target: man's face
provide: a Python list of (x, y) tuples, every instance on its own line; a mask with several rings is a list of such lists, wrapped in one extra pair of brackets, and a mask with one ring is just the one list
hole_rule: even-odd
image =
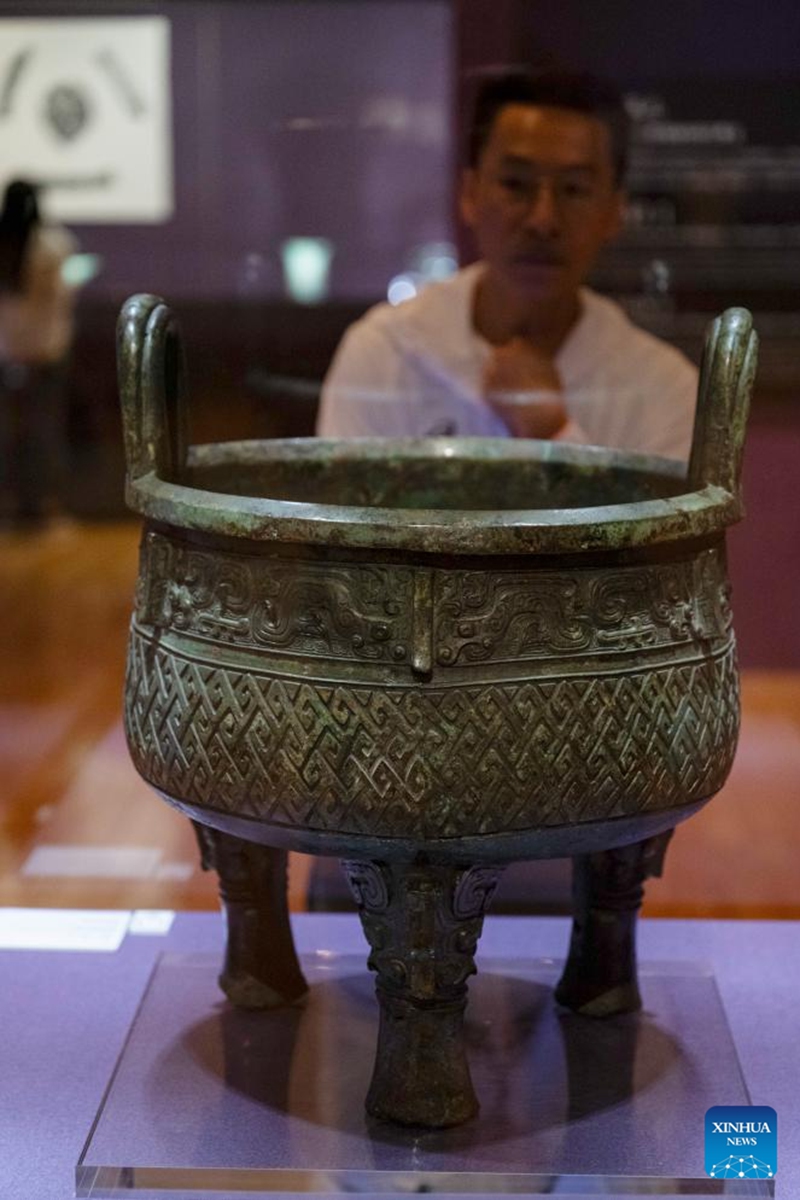
[(465, 173), (461, 199), (462, 215), (475, 235), (480, 254), (492, 271), (529, 300), (548, 301), (573, 297), (605, 243), (619, 231), (624, 198), (614, 179), (610, 134), (604, 123), (591, 115), (560, 108), (510, 104), (499, 110), (477, 167)]

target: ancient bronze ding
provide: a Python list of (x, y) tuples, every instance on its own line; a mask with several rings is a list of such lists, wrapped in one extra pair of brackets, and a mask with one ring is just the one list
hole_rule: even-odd
[(187, 446), (180, 338), (174, 318), (161, 299), (133, 297), (121, 312), (118, 343), (130, 506), (144, 517), (139, 581), (130, 638), (126, 690), (126, 733), (136, 769), (162, 796), (195, 820), (206, 865), (217, 867), (228, 920), (228, 946), (220, 982), (233, 1002), (260, 1008), (301, 1000), (306, 988), (293, 948), (285, 897), (286, 849), (341, 857), (369, 940), (381, 1014), (376, 1063), (366, 1108), (373, 1117), (424, 1127), (458, 1124), (477, 1112), (463, 1040), (466, 987), (486, 908), (504, 864), (516, 859), (570, 855), (574, 860), (575, 913), (569, 955), (555, 998), (579, 1012), (597, 1016), (636, 1009), (635, 922), (646, 876), (660, 872), (670, 831), (717, 792), (729, 772), (738, 736), (738, 686), (725, 557), (725, 529), (741, 517), (740, 464), (757, 344), (747, 311), (730, 309), (708, 330), (690, 466), (604, 449), (493, 439), (338, 442), (310, 439)]

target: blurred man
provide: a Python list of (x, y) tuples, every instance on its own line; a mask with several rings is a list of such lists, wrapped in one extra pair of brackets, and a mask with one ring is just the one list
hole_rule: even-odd
[(372, 309), (346, 333), (324, 384), (318, 426), (321, 436), (423, 436), (437, 434), (554, 438), (685, 458), (690, 446), (697, 382), (696, 369), (678, 351), (633, 325), (619, 306), (582, 286), (599, 253), (619, 230), (624, 208), (623, 180), (627, 154), (627, 120), (618, 91), (588, 75), (548, 70), (535, 74), (516, 73), (488, 78), (478, 94), (461, 192), (461, 214), (474, 235), (481, 260), (396, 307), (384, 303)]

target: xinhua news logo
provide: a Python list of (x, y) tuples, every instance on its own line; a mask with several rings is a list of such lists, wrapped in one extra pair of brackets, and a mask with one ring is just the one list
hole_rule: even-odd
[(763, 1106), (715, 1106), (708, 1110), (705, 1117), (705, 1170), (710, 1177), (723, 1179), (772, 1179), (777, 1173), (777, 1116), (774, 1108)]

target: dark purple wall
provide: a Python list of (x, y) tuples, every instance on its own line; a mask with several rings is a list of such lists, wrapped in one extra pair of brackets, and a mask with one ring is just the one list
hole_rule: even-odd
[(670, 0), (564, 0), (556, 5), (547, 0), (519, 0), (515, 7), (515, 35), (522, 56), (547, 51), (571, 63), (608, 74), (626, 87), (643, 79), (685, 79), (757, 76), (773, 85), (780, 76), (797, 79), (800, 38), (800, 8), (794, 0)]
[[(333, 300), (384, 297), (390, 277), (409, 267), (415, 250), (426, 242), (453, 241), (452, 12), (448, 0), (293, 0), (174, 2), (157, 7), (171, 20), (176, 204), (175, 218), (164, 225), (76, 225), (82, 248), (102, 255), (104, 271), (90, 288), (94, 296), (119, 299), (137, 290), (155, 291), (174, 299), (268, 298), (284, 294), (278, 247), (283, 238), (305, 235), (328, 238), (335, 243), (331, 282)], [(105, 15), (122, 12), (119, 6), (105, 5)]]

